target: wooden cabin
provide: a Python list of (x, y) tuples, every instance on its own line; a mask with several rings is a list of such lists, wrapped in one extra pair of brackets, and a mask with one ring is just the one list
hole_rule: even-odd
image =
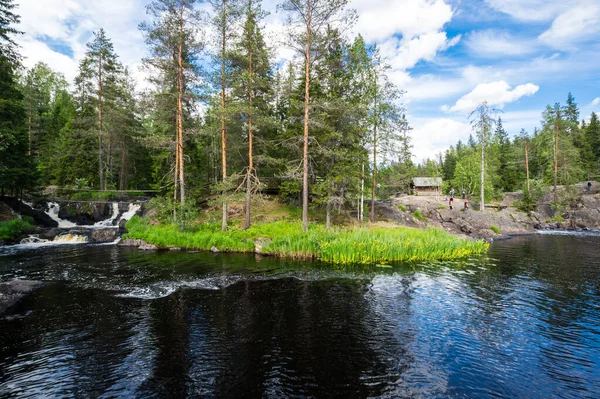
[(417, 177), (413, 179), (414, 191), (415, 195), (426, 195), (428, 196), (441, 195), (442, 178), (438, 177)]

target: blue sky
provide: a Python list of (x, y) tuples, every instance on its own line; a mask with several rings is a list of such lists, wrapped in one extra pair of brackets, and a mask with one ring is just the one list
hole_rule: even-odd
[[(512, 135), (524, 128), (530, 132), (537, 126), (546, 105), (565, 101), (568, 91), (572, 92), (585, 119), (593, 111), (600, 112), (600, 0), (351, 0), (350, 6), (357, 10), (359, 18), (350, 35), (361, 33), (369, 43), (377, 44), (391, 66), (390, 73), (393, 81), (406, 92), (404, 100), (412, 130), (414, 152), (417, 160), (432, 157), (460, 139), (466, 140), (471, 130), (466, 117), (476, 104), (484, 100), (503, 111), (502, 116), (505, 126)], [(17, 0), (22, 18), (21, 29), (27, 33), (19, 39), (27, 67), (42, 60), (71, 80), (77, 73), (77, 65), (94, 30), (104, 27), (114, 43), (116, 51), (138, 79), (140, 87), (144, 87), (144, 73), (139, 68), (146, 49), (137, 25), (146, 18), (145, 6), (150, 0)], [(265, 22), (271, 45), (277, 48), (276, 55), (280, 62), (293, 57), (293, 52), (277, 41), (284, 30), (284, 15), (275, 11), (277, 0), (263, 0), (263, 7), (271, 13)]]

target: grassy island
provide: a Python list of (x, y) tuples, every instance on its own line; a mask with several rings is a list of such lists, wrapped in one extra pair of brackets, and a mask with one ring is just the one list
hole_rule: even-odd
[(440, 229), (430, 228), (426, 230), (404, 227), (387, 228), (381, 227), (342, 227), (326, 230), (323, 225), (313, 224), (308, 232), (303, 232), (300, 223), (285, 221), (268, 222), (255, 225), (247, 230), (231, 226), (227, 232), (222, 232), (219, 225), (215, 223), (202, 223), (181, 231), (176, 224), (162, 224), (154, 225), (139, 217), (134, 217), (127, 224), (128, 233), (127, 238), (140, 239), (160, 247), (180, 247), (189, 249), (208, 250), (214, 247), (223, 252), (260, 252), (264, 254), (301, 259), (315, 259), (336, 264), (385, 264), (404, 261), (450, 260), (487, 252), (488, 244), (482, 241), (473, 241), (459, 238)]

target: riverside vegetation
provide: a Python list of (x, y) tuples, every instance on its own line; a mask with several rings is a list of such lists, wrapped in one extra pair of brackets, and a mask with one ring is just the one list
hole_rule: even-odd
[(276, 201), (267, 203), (268, 210), (262, 210), (267, 215), (272, 215), (271, 219), (255, 223), (248, 230), (234, 223), (228, 227), (228, 231), (222, 231), (219, 223), (209, 219), (205, 220), (199, 219), (194, 223), (187, 224), (183, 229), (181, 224), (169, 223), (166, 219), (161, 223), (135, 216), (126, 225), (128, 232), (126, 238), (139, 239), (163, 248), (172, 247), (200, 250), (215, 250), (230, 252), (259, 252), (263, 254), (300, 259), (317, 259), (325, 262), (342, 265), (353, 264), (387, 264), (406, 261), (451, 260), (485, 253), (489, 245), (483, 241), (476, 241), (460, 238), (438, 228), (429, 228), (425, 230), (407, 227), (385, 227), (371, 224), (364, 226), (347, 225), (326, 229), (323, 224), (314, 223), (308, 232), (304, 232), (300, 221), (289, 220), (296, 209), (282, 206)]

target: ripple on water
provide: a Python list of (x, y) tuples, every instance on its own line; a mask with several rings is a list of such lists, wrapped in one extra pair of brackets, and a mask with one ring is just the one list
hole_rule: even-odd
[(4, 255), (0, 264), (0, 278), (32, 278), (45, 280), (47, 285), (31, 295), (0, 321), (0, 396), (157, 397), (327, 397), (336, 394), (343, 397), (565, 397), (600, 397), (600, 290), (600, 258), (597, 238), (541, 235), (494, 243), (487, 258), (475, 258), (458, 262), (400, 265), (392, 269), (360, 267), (338, 270), (316, 263), (289, 262), (276, 259), (208, 254), (164, 253), (147, 254), (115, 247), (71, 247)]

